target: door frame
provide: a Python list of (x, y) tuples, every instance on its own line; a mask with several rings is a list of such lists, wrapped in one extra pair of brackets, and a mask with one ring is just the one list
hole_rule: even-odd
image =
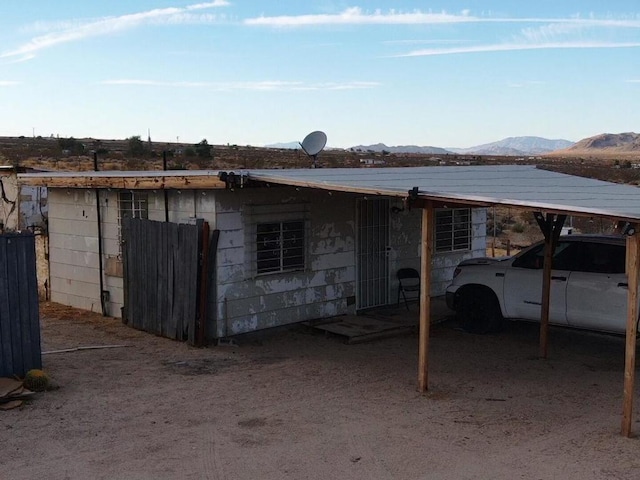
[[(356, 264), (356, 311), (384, 306), (389, 304), (391, 283), (389, 255), (390, 247), (390, 200), (386, 198), (365, 198), (357, 198), (356, 205), (356, 244), (355, 248)], [(368, 260), (366, 270), (364, 266), (364, 257), (371, 259), (371, 254), (374, 254), (374, 265)], [(366, 240), (363, 235), (371, 235), (371, 241), (366, 242), (366, 252), (362, 250)], [(367, 205), (367, 212), (362, 212), (363, 205)]]

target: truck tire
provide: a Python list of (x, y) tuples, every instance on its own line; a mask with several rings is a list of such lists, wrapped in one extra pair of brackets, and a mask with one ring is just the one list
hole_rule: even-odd
[(503, 319), (498, 301), (494, 293), (489, 288), (470, 288), (461, 293), (460, 306), (458, 310), (458, 318), (463, 329), (469, 333), (480, 334), (492, 333), (501, 330), (503, 323)]

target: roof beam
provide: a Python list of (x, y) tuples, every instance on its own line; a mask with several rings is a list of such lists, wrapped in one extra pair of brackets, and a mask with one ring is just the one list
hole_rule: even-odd
[(20, 183), (33, 186), (55, 188), (104, 188), (153, 190), (158, 189), (225, 189), (227, 184), (216, 176), (173, 175), (169, 176), (108, 176), (104, 175), (88, 176), (40, 176), (19, 176)]

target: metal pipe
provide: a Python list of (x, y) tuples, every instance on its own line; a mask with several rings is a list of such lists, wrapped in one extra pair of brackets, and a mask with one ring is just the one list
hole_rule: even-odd
[(206, 341), (206, 329), (207, 317), (208, 293), (209, 257), (209, 224), (205, 221), (202, 226), (201, 238), (200, 279), (199, 304), (199, 321), (196, 339), (196, 345), (202, 347)]
[[(104, 285), (103, 259), (102, 236), (101, 214), (100, 201), (100, 191), (97, 187), (95, 190), (96, 200), (97, 227), (98, 233), (97, 232), (98, 239), (98, 252), (99, 274), (100, 300), (102, 315), (107, 317), (106, 298), (107, 292), (105, 292)], [(97, 152), (94, 152), (94, 171), (98, 172), (98, 165)]]
[[(165, 222), (168, 223), (169, 221), (169, 217), (168, 196), (168, 191), (165, 189), (163, 190), (164, 194), (164, 200), (165, 218)], [(166, 150), (163, 150), (163, 171), (167, 171), (167, 154)]]

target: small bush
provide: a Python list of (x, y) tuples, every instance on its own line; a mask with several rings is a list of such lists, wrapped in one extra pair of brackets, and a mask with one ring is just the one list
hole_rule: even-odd
[(517, 233), (524, 233), (525, 229), (525, 226), (521, 223), (515, 223), (511, 228), (512, 232)]

